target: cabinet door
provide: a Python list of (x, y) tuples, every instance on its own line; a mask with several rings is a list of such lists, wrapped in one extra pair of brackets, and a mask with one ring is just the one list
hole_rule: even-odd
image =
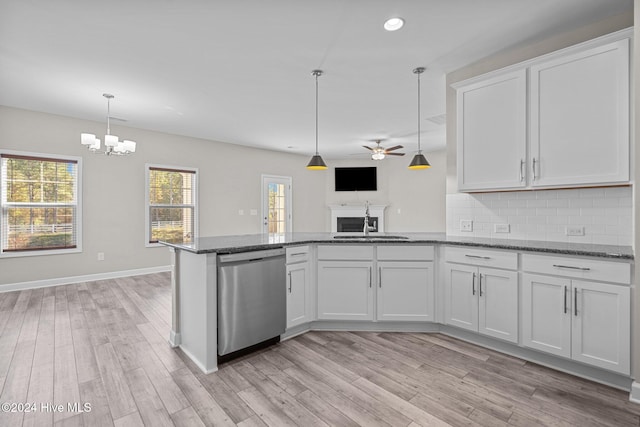
[(287, 328), (310, 321), (310, 314), (308, 308), (308, 304), (310, 279), (308, 263), (304, 262), (287, 266)]
[(445, 271), (445, 309), (446, 323), (455, 326), (474, 331), (478, 331), (478, 301), (476, 285), (477, 275), (477, 268), (463, 265), (450, 264), (446, 264)]
[(348, 261), (318, 261), (318, 319), (350, 320), (373, 320), (373, 266), (372, 262)]
[(515, 343), (518, 343), (518, 272), (493, 269), (480, 268), (478, 279), (479, 312), (478, 331), (483, 334)]
[(458, 187), (460, 191), (518, 188), (526, 186), (526, 70), (522, 69), (495, 77), (457, 89), (457, 163)]
[(613, 43), (553, 59), (530, 67), (531, 107), (531, 186), (565, 186), (629, 182), (629, 43), (627, 39)]
[(574, 280), (572, 297), (574, 305), (572, 312), (573, 321), (572, 330), (572, 358), (579, 361), (628, 375), (630, 371), (630, 287), (600, 283), (586, 282)]
[(571, 301), (570, 297), (571, 287), (571, 280), (530, 274), (523, 274), (522, 289), (523, 293), (522, 300), (523, 344), (528, 347), (561, 356), (571, 357)]
[(433, 262), (378, 262), (377, 291), (377, 320), (414, 321), (434, 321), (434, 301)]

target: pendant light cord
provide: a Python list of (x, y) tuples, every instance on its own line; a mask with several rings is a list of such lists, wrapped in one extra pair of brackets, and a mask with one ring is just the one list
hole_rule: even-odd
[(420, 103), (421, 98), (420, 93), (421, 93), (420, 84), (420, 76), (424, 69), (420, 70), (422, 69), (417, 68), (417, 69), (413, 71), (416, 72), (418, 76), (417, 85), (418, 91), (417, 104), (417, 111), (418, 115), (417, 120), (418, 124), (417, 129), (418, 127), (418, 133), (417, 137), (418, 143), (418, 154), (421, 154), (421, 147), (420, 143), (421, 129), (420, 121), (421, 113), (421, 101)]
[(319, 118), (318, 109), (318, 104), (319, 106), (318, 97), (318, 78), (321, 72), (317, 70), (315, 72), (314, 70), (315, 80), (315, 88), (316, 92), (315, 95), (316, 99), (315, 112), (315, 121), (316, 125), (315, 130), (315, 154), (319, 156), (318, 145), (318, 116)]
[(107, 112), (107, 135), (110, 135), (110, 98), (107, 97), (107, 105), (108, 103)]

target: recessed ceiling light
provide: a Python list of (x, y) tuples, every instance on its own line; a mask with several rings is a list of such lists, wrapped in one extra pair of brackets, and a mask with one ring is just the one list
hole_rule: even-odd
[(398, 30), (403, 27), (404, 23), (403, 19), (399, 17), (394, 17), (396, 18), (391, 18), (384, 22), (384, 29), (388, 31), (394, 31)]

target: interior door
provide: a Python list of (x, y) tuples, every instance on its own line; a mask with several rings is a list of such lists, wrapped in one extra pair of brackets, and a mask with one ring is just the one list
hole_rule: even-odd
[(273, 235), (278, 235), (292, 232), (292, 181), (291, 177), (264, 175), (262, 177), (262, 233)]

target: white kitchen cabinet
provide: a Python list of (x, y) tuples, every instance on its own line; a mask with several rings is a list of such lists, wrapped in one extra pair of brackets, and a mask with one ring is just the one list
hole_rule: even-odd
[(617, 34), (553, 53), (454, 85), (457, 92), (457, 170), (459, 191), (514, 190), (520, 189), (572, 187), (623, 184), (630, 181), (629, 62), (629, 39)]
[(536, 187), (565, 186), (582, 186), (592, 184), (606, 184), (625, 183), (629, 181), (629, 40), (625, 39), (601, 46), (556, 57), (530, 67), (531, 119), (530, 125), (531, 137), (531, 186)]
[(287, 289), (287, 329), (313, 320), (312, 308), (313, 294), (312, 296), (311, 276), (309, 258), (309, 252), (310, 250), (308, 246), (295, 247), (287, 248), (286, 253), (287, 264), (286, 267)]
[(521, 69), (488, 78), (458, 89), (457, 94), (457, 170), (459, 191), (466, 191), (494, 189), (514, 189), (526, 187), (525, 173), (527, 128), (526, 127), (526, 69)]
[(523, 278), (523, 344), (528, 347), (549, 353), (569, 358), (624, 374), (630, 373), (630, 289), (626, 286), (566, 279), (524, 273)]
[[(524, 273), (522, 300), (523, 344), (528, 347), (628, 375), (630, 371), (630, 309), (629, 264), (621, 263), (528, 255), (523, 255), (523, 269), (530, 271), (537, 267), (547, 273), (551, 267), (556, 267), (555, 274), (565, 277), (556, 277), (539, 274)], [(606, 270), (614, 281), (622, 282), (626, 273), (627, 284), (603, 283), (599, 278)], [(582, 280), (597, 278), (595, 281)], [(545, 259), (549, 267), (545, 267)]]
[(447, 263), (445, 269), (446, 323), (452, 325), (504, 340), (518, 343), (518, 277), (517, 272), (489, 268)]
[(404, 321), (434, 321), (434, 301), (433, 262), (426, 262), (378, 261), (377, 320)]
[(318, 261), (318, 319), (346, 320), (373, 320), (373, 262), (367, 261)]
[(517, 270), (517, 256), (516, 252), (492, 251), (469, 248), (447, 248), (445, 256), (445, 322), (448, 324), (514, 343), (518, 343), (518, 277)]
[(571, 319), (569, 302), (571, 286), (571, 281), (567, 279), (528, 274), (523, 274), (522, 281), (522, 298), (523, 344), (528, 347), (556, 355), (566, 357), (571, 357)]

